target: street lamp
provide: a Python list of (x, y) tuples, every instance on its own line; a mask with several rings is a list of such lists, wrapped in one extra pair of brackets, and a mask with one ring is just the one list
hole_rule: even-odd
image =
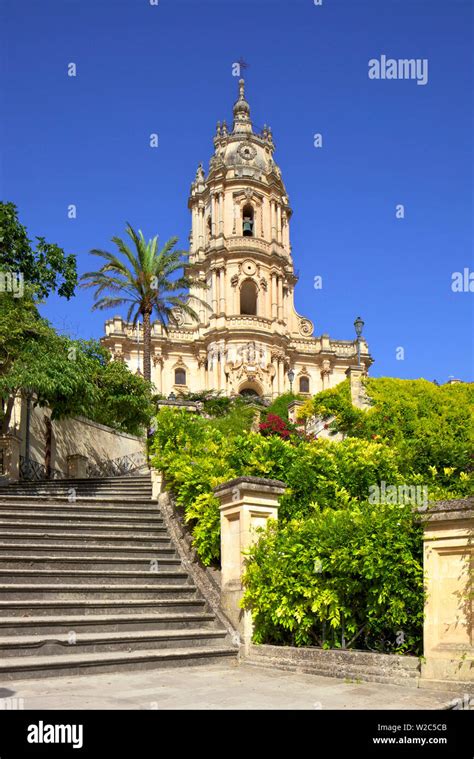
[(290, 368), (287, 374), (290, 384), (290, 393), (292, 393), (292, 386), (295, 375), (294, 371)]
[(355, 320), (354, 325), (357, 337), (357, 342), (358, 362), (358, 366), (360, 366), (360, 339), (362, 334), (362, 330), (364, 326), (364, 322), (359, 315)]

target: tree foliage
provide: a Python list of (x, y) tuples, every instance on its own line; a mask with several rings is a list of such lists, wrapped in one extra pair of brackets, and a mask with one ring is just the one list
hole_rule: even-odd
[(144, 351), (144, 376), (149, 381), (151, 377), (151, 315), (155, 313), (166, 332), (169, 324), (177, 327), (176, 308), (197, 322), (198, 316), (188, 302), (189, 298), (187, 291), (191, 286), (204, 287), (203, 283), (197, 281), (192, 275), (193, 268), (186, 260), (188, 256), (186, 251), (173, 249), (177, 242), (177, 237), (169, 239), (160, 250), (157, 237), (147, 241), (141, 231), (136, 232), (128, 223), (126, 231), (133, 244), (132, 248), (123, 238), (113, 237), (112, 242), (116, 245), (119, 255), (99, 249), (90, 250), (92, 254), (105, 261), (99, 270), (85, 273), (81, 278), (81, 287), (95, 289), (93, 309), (101, 310), (124, 305), (128, 308), (126, 319), (136, 326), (139, 317), (143, 317)]
[(0, 270), (4, 271), (17, 272), (23, 274), (25, 282), (30, 285), (37, 298), (43, 299), (53, 292), (68, 299), (72, 297), (77, 283), (76, 259), (73, 254), (67, 254), (56, 244), (46, 242), (45, 237), (36, 237), (36, 249), (33, 248), (26, 229), (19, 221), (17, 208), (12, 202), (0, 202)]
[(0, 299), (0, 396), (4, 402), (5, 410), (2, 415), (2, 426), (5, 431), (8, 426), (13, 399), (17, 393), (31, 391), (38, 405), (51, 407), (53, 419), (77, 415), (82, 415), (115, 428), (135, 434), (140, 433), (147, 424), (152, 413), (151, 400), (151, 386), (142, 378), (131, 373), (125, 365), (112, 362), (108, 351), (95, 341), (74, 340), (58, 334), (45, 319), (41, 318), (31, 297), (16, 298), (5, 292)]

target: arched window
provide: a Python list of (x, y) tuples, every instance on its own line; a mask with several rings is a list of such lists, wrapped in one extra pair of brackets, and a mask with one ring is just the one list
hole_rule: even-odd
[(245, 280), (242, 285), (240, 291), (240, 314), (245, 315), (257, 315), (257, 288), (255, 284), (252, 280)]
[(304, 393), (309, 393), (310, 391), (310, 387), (309, 378), (304, 376), (301, 376), (299, 380), (299, 392)]
[(207, 237), (208, 241), (211, 237), (212, 235), (212, 223), (210, 214), (207, 218), (206, 229), (207, 227)]
[(186, 371), (183, 369), (179, 368), (175, 370), (175, 380), (174, 384), (177, 385), (186, 385)]
[(254, 236), (254, 210), (252, 205), (248, 204), (244, 206), (242, 213), (243, 231), (243, 236)]

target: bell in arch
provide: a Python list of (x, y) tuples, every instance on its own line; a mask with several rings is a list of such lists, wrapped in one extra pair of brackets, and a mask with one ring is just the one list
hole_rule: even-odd
[(243, 236), (253, 236), (253, 220), (249, 217), (244, 217), (243, 222)]

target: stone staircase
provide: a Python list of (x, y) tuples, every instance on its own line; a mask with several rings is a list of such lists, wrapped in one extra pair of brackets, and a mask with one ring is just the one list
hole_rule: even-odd
[(151, 482), (148, 474), (97, 480), (63, 480), (44, 482), (21, 482), (0, 487), (0, 681), (38, 677), (133, 670), (214, 662), (224, 659), (236, 661), (237, 649), (184, 569), (168, 533), (157, 503), (151, 500)]

